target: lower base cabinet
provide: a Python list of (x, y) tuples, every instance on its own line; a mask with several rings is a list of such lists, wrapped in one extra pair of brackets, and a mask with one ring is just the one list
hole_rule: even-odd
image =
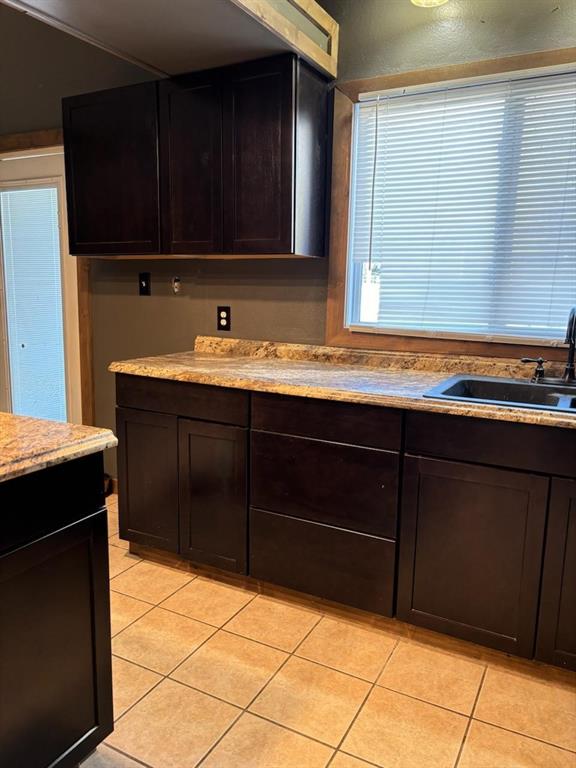
[(250, 574), (255, 578), (387, 616), (393, 616), (395, 553), (395, 542), (381, 538), (252, 508), (250, 512)]
[(553, 479), (545, 552), (536, 656), (540, 660), (576, 671), (576, 480)]
[(180, 552), (183, 556), (200, 563), (239, 573), (246, 573), (247, 525), (247, 429), (235, 426), (215, 424), (181, 418), (178, 423)]
[(406, 455), (404, 466), (404, 483), (401, 519), (398, 601), (398, 617), (411, 623), (525, 657), (533, 657), (549, 480), (545, 477), (526, 473)]
[(0, 483), (0, 726), (0, 764), (5, 768), (76, 768), (113, 730), (107, 515), (104, 507), (102, 457), (95, 454)]

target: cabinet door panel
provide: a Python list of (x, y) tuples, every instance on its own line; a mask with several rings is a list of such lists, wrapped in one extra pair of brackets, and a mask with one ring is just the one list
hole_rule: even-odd
[(293, 246), (292, 216), (293, 210), (293, 143), (294, 129), (293, 74), (295, 61), (290, 55), (234, 67), (227, 72), (224, 96), (224, 219), (225, 251), (232, 253), (291, 253)]
[(576, 670), (576, 481), (554, 479), (552, 485), (551, 503), (548, 524), (542, 588), (537, 649), (537, 658), (550, 663)]
[(256, 507), (300, 518), (394, 539), (396, 538), (397, 492), (399, 457), (398, 453), (284, 435), (253, 431), (251, 441), (251, 503)]
[(395, 554), (395, 542), (372, 536), (293, 518), (257, 509), (250, 509), (250, 576), (366, 610), (389, 616), (393, 613)]
[(0, 752), (2, 765), (11, 768), (69, 768), (84, 759), (113, 730), (111, 657), (108, 574), (108, 550), (106, 511), (102, 511), (0, 557), (0, 714)]
[(222, 118), (221, 89), (214, 73), (202, 73), (164, 81), (160, 85), (160, 100), (163, 198), (163, 251), (169, 253), (218, 253), (222, 251)]
[(180, 514), (180, 554), (198, 562), (241, 573), (246, 573), (247, 525), (247, 430), (237, 427), (185, 420), (179, 420)]
[(156, 82), (139, 85), (68, 98), (63, 101), (64, 133), (70, 251), (74, 254), (143, 254), (160, 253), (157, 96)]
[(177, 417), (169, 415), (123, 408), (117, 408), (119, 494), (119, 516), (121, 536), (133, 542), (174, 552), (178, 552), (178, 484)]
[(549, 482), (547, 478), (516, 472), (408, 456), (405, 460), (401, 523), (398, 616), (407, 621), (513, 653), (530, 657), (533, 651), (548, 488)]

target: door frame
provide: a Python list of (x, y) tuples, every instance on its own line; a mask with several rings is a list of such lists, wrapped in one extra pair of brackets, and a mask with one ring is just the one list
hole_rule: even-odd
[[(65, 189), (63, 161), (62, 159), (62, 174), (54, 175), (34, 175), (35, 171), (31, 169), (30, 175), (16, 174), (16, 179), (0, 180), (0, 188), (5, 189), (50, 186), (55, 186), (57, 190), (59, 221), (62, 284), (62, 297), (66, 370), (67, 420), (81, 423), (93, 423), (93, 384), (91, 331), (90, 322), (86, 323), (86, 318), (90, 319), (89, 284), (88, 267), (69, 255), (68, 243), (66, 195)], [(62, 144), (51, 147), (36, 148), (0, 153), (0, 160), (11, 158), (29, 159), (63, 153)]]

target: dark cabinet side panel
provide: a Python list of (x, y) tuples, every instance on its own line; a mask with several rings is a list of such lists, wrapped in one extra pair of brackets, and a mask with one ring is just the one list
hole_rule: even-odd
[(548, 478), (515, 472), (408, 456), (405, 460), (403, 498), (401, 517), (398, 616), (407, 621), (506, 651), (529, 657), (533, 651), (548, 488)]
[(87, 756), (113, 729), (108, 566), (107, 514), (103, 511), (0, 557), (0, 662), (1, 668), (0, 703), (0, 752), (2, 765), (11, 768), (72, 768)]
[(251, 432), (251, 505), (261, 508), (304, 519), (389, 538), (396, 538), (397, 499), (399, 466), (399, 453), (256, 431)]
[(70, 252), (74, 254), (159, 254), (160, 245), (157, 89), (156, 82), (63, 99), (63, 114)]
[(119, 484), (119, 516), (121, 536), (133, 542), (174, 552), (178, 552), (178, 472), (177, 417), (170, 415), (117, 407), (118, 462)]
[(225, 251), (231, 253), (290, 253), (293, 248), (293, 168), (294, 104), (293, 83), (295, 60), (290, 54), (232, 68), (225, 73), (223, 154), (224, 218)]
[(389, 616), (393, 614), (395, 543), (384, 539), (251, 508), (250, 513), (250, 576), (351, 606)]
[(576, 481), (553, 479), (546, 543), (537, 647), (537, 658), (550, 663), (576, 670)]
[(222, 110), (221, 88), (217, 76), (212, 71), (162, 81), (159, 86), (162, 172), (163, 252), (180, 254), (193, 253), (220, 253), (223, 247), (222, 234)]
[(247, 527), (247, 430), (239, 427), (203, 423), (189, 420), (179, 420), (180, 546), (180, 554), (195, 561), (239, 573), (246, 573)]

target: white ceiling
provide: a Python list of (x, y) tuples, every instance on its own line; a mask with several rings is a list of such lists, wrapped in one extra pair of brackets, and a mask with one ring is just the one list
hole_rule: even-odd
[(19, 10), (159, 74), (175, 74), (257, 58), (289, 50), (288, 45), (229, 0), (0, 0), (4, 4)]

